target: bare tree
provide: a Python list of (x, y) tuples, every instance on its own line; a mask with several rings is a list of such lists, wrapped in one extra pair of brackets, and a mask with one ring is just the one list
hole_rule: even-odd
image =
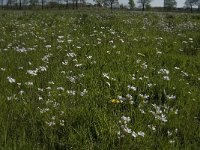
[(114, 5), (115, 3), (115, 6), (119, 4), (118, 0), (105, 0), (104, 3), (105, 5), (109, 6), (112, 11)]
[(8, 0), (7, 2), (7, 6), (11, 6), (12, 4), (12, 0)]
[(76, 9), (78, 9), (78, 0), (74, 0), (76, 1)]
[(68, 10), (69, 4), (69, 0), (65, 0), (66, 3), (65, 6)]
[(42, 6), (42, 10), (44, 7), (44, 0), (41, 0)]
[(4, 7), (4, 0), (1, 0), (1, 4), (3, 10)]
[(110, 7), (112, 11), (113, 7), (114, 0), (106, 0), (107, 3)]
[(19, 0), (19, 9), (23, 8), (22, 7), (22, 0)]
[(193, 11), (193, 6), (198, 5), (200, 1), (198, 0), (186, 0), (185, 3), (185, 5), (188, 7), (190, 7), (191, 14)]
[(138, 3), (141, 4), (142, 7), (142, 11), (144, 11), (146, 6), (150, 5), (150, 4), (152, 0), (138, 0)]
[(75, 7), (75, 0), (72, 0), (73, 4), (73, 10)]

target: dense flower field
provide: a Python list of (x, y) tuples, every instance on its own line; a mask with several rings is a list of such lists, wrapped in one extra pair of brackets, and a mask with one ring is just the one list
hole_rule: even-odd
[(188, 14), (175, 14), (124, 12), (108, 12), (104, 11), (86, 12), (0, 12), (0, 102), (1, 106), (0, 117), (0, 147), (4, 149), (49, 149), (106, 150), (159, 149), (198, 149), (200, 145), (200, 16)]

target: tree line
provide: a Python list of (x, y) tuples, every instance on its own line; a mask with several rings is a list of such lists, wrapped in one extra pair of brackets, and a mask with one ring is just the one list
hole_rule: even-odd
[[(22, 9), (22, 7), (28, 7), (32, 8), (38, 6), (36, 7), (41, 7), (42, 9), (45, 7), (62, 7), (69, 8), (78, 9), (79, 6), (91, 6), (86, 4), (86, 0), (1, 0), (1, 3), (2, 9), (7, 8), (11, 8)], [(92, 0), (95, 2), (95, 6), (100, 7), (110, 7), (112, 10), (114, 4), (119, 4), (118, 0)], [(200, 10), (200, 0), (185, 0), (185, 7), (189, 8), (192, 13), (193, 11), (193, 9), (196, 5)], [(177, 7), (177, 3), (176, 0), (164, 0), (164, 5), (163, 3), (164, 9), (168, 10), (173, 9)], [(151, 4), (152, 0), (137, 0), (138, 5), (142, 8), (142, 11), (145, 11), (145, 9), (151, 8)], [(133, 10), (136, 8), (135, 1), (133, 0), (128, 0), (129, 8), (129, 9)]]

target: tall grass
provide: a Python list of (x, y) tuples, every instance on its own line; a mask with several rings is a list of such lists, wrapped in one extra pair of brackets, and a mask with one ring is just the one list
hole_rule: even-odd
[(1, 106), (0, 117), (0, 148), (5, 149), (84, 149), (106, 149), (198, 149), (200, 145), (200, 109), (199, 94), (200, 86), (200, 20), (196, 17), (186, 14), (146, 14), (123, 12), (108, 12), (104, 11), (84, 12), (75, 13), (65, 12), (54, 12), (50, 13), (40, 12), (17, 12), (13, 13), (1, 12), (0, 23), (0, 102)]

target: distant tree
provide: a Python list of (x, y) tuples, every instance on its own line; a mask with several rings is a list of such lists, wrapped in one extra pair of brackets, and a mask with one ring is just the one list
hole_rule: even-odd
[(75, 1), (77, 0), (69, 0), (69, 4), (72, 5), (73, 9), (75, 9)]
[(145, 5), (146, 9), (146, 10), (150, 10), (151, 8), (151, 4), (150, 3)]
[(147, 5), (148, 8), (148, 5), (149, 7), (152, 0), (138, 0), (138, 3), (141, 4), (143, 12), (145, 9)]
[(185, 5), (188, 7), (190, 7), (191, 14), (193, 11), (193, 6), (198, 5), (199, 4), (199, 0), (186, 0), (185, 3)]
[(110, 2), (110, 6), (111, 10), (113, 9), (113, 5), (115, 1), (116, 0), (111, 0), (107, 1)]
[(112, 11), (113, 8), (113, 5), (115, 1), (116, 0), (105, 0), (106, 5), (109, 5)]
[(8, 0), (7, 3), (8, 6), (11, 6), (13, 4), (13, 0)]
[(76, 9), (78, 9), (78, 0), (75, 0), (76, 5)]
[(29, 4), (29, 0), (23, 0), (22, 5), (28, 5)]
[(17, 6), (17, 0), (7, 0), (7, 6), (14, 7), (15, 7), (16, 4)]
[(129, 3), (128, 4), (130, 5), (130, 9), (134, 9), (135, 5), (135, 4), (134, 0), (129, 0)]
[(103, 6), (106, 2), (106, 0), (93, 0), (96, 4), (96, 6)]
[(4, 3), (4, 0), (1, 0), (1, 5), (3, 10)]
[(22, 5), (22, 0), (19, 0), (19, 9), (21, 9)]
[(44, 6), (44, 0), (41, 0), (42, 4), (42, 10)]
[(81, 7), (86, 3), (85, 0), (80, 0), (80, 7)]
[(30, 0), (30, 4), (31, 6), (35, 6), (38, 2), (38, 0)]
[(108, 6), (112, 9), (111, 10), (113, 9), (113, 4), (119, 4), (118, 0), (92, 0), (97, 3), (95, 4), (98, 6)]
[(168, 9), (171, 9), (176, 7), (177, 5), (177, 4), (176, 0), (164, 0), (164, 7)]
[(75, 0), (71, 0), (73, 8), (74, 10), (75, 6)]
[(65, 5), (67, 9), (69, 6), (69, 0), (65, 0), (66, 4), (67, 5)]

